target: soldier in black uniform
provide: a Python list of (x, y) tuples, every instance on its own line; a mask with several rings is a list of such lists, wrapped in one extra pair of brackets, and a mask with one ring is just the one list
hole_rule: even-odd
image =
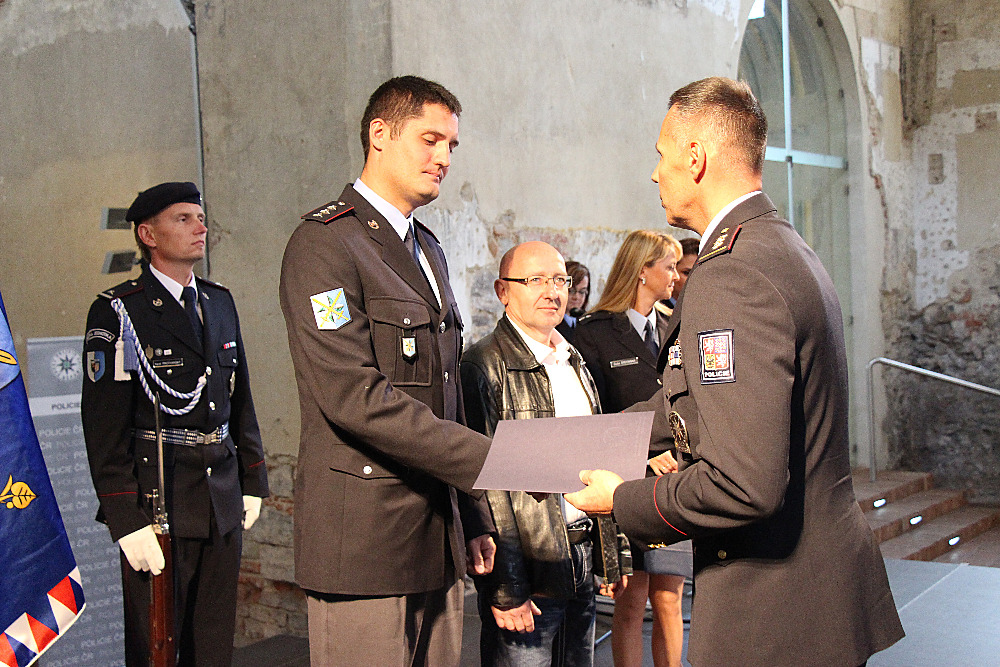
[(97, 519), (106, 523), (122, 551), (127, 665), (148, 664), (149, 641), (148, 630), (149, 576), (160, 572), (165, 561), (152, 529), (148, 495), (158, 482), (153, 393), (160, 394), (166, 483), (165, 497), (172, 539), (176, 616), (175, 640), (181, 665), (231, 665), (237, 588), (243, 532), (259, 515), (261, 499), (269, 494), (262, 445), (249, 385), (249, 377), (234, 299), (226, 288), (193, 275), (193, 266), (204, 257), (206, 231), (200, 193), (193, 183), (163, 183), (140, 193), (128, 211), (143, 258), (141, 276), (101, 293), (89, 311), (85, 343), (88, 376), (83, 385), (82, 417), (91, 471), (100, 506)]

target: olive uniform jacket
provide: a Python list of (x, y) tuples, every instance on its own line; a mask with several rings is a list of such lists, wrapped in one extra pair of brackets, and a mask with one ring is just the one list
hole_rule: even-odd
[[(183, 416), (161, 414), (161, 427), (211, 432), (228, 421), (230, 435), (220, 443), (192, 446), (164, 445), (166, 501), (172, 535), (185, 538), (209, 538), (212, 518), (223, 535), (241, 525), (244, 495), (267, 497), (268, 487), (261, 440), (250, 389), (249, 376), (235, 303), (228, 289), (198, 277), (197, 284), (204, 323), (204, 345), (197, 342), (193, 328), (180, 304), (144, 263), (141, 275), (99, 295), (89, 311), (84, 347), (87, 375), (83, 382), (81, 412), (91, 472), (99, 502), (98, 519), (107, 523), (114, 541), (151, 523), (151, 513), (146, 495), (157, 485), (157, 460), (155, 442), (133, 437), (133, 429), (154, 430), (154, 407), (133, 370), (124, 381), (115, 379), (116, 344), (120, 335), (119, 319), (112, 307), (112, 299), (122, 299), (148, 361), (160, 378), (177, 392), (190, 392), (204, 372), (207, 383), (195, 408)], [(181, 409), (189, 403), (160, 391), (162, 405)], [(158, 389), (150, 379), (150, 389)]]
[(695, 592), (688, 659), (697, 666), (859, 665), (903, 636), (880, 551), (854, 496), (849, 458), (847, 369), (841, 311), (834, 287), (819, 259), (762, 193), (737, 204), (707, 240), (683, 293), (661, 353), (664, 390), (636, 409), (658, 410), (653, 432), (665, 429), (670, 414), (679, 451), (685, 438), (691, 453), (681, 453), (679, 473), (623, 483), (614, 494), (614, 516), (628, 537), (646, 544), (694, 539)]
[(420, 268), (390, 224), (349, 184), (338, 199), (306, 215), (287, 243), (281, 271), (280, 296), (300, 400), (301, 438), (295, 485), (294, 539), (296, 580), (303, 588), (321, 593), (367, 596), (394, 595), (431, 591), (450, 585), (465, 572), (465, 544), (458, 509), (470, 523), (469, 538), (489, 532), (488, 509), (455, 490), (470, 493), (488, 452), (490, 439), (465, 427), (458, 364), (462, 349), (462, 323), (449, 282), (444, 254), (434, 235), (420, 223), (414, 225), (421, 250), (429, 261), (442, 296), (440, 307)]

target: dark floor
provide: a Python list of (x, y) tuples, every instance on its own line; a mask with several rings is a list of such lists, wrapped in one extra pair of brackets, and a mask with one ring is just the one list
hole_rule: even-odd
[[(888, 559), (886, 564), (893, 593), (907, 636), (895, 645), (871, 658), (867, 664), (871, 667), (980, 667), (1000, 664), (1000, 574), (1000, 569), (960, 564)], [(239, 667), (266, 665), (273, 667), (308, 667), (308, 645), (305, 639), (279, 636), (237, 650), (233, 665)], [(478, 643), (479, 619), (475, 612), (474, 592), (468, 595), (462, 665), (478, 665)], [(612, 663), (610, 640), (598, 644), (595, 653), (595, 667), (610, 667)], [(646, 652), (645, 665), (652, 666), (648, 637), (651, 624), (648, 620), (644, 628)], [(601, 616), (598, 623), (598, 638), (608, 629), (607, 616)], [(686, 602), (685, 616), (690, 612)]]

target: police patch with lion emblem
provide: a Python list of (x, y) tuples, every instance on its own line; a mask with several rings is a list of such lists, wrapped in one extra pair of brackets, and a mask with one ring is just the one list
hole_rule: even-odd
[(702, 332), (698, 333), (700, 362), (700, 374), (701, 384), (711, 384), (735, 382), (733, 329)]

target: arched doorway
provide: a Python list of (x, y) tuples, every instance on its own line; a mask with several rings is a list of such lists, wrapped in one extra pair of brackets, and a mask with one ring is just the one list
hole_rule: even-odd
[(763, 177), (764, 187), (782, 215), (788, 219), (819, 256), (835, 284), (842, 307), (848, 356), (852, 373), (852, 443), (865, 432), (857, 408), (865, 404), (859, 393), (863, 380), (864, 362), (854, 358), (854, 319), (852, 315), (852, 293), (856, 293), (859, 259), (852, 258), (851, 213), (859, 208), (851, 202), (851, 183), (861, 175), (852, 173), (851, 156), (858, 165), (862, 138), (856, 119), (853, 66), (842, 29), (832, 7), (822, 0), (755, 0), (743, 36), (737, 76), (749, 84), (762, 103), (770, 125)]

